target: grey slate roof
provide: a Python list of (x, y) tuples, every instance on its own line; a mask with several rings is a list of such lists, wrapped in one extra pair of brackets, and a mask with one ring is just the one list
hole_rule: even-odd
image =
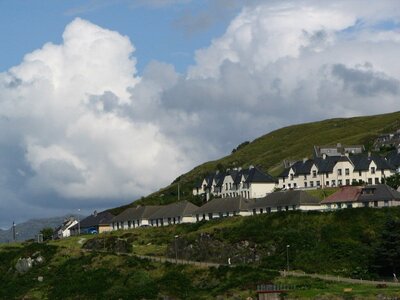
[(192, 216), (194, 211), (198, 209), (198, 206), (197, 206), (192, 203), (185, 200), (183, 201), (182, 201), (163, 206), (149, 217), (149, 219), (155, 219), (179, 217)]
[[(94, 227), (100, 225), (107, 225), (111, 224), (112, 220), (115, 217), (110, 212), (104, 211), (106, 212), (102, 212), (95, 214), (93, 214), (80, 221), (79, 225), (81, 229), (90, 227)], [(72, 229), (76, 229), (78, 228), (78, 224), (77, 224), (72, 227)]]
[(129, 221), (134, 220), (147, 219), (158, 210), (162, 208), (162, 206), (140, 206), (136, 207), (132, 207), (127, 209), (112, 219), (112, 222), (118, 222)]
[[(376, 185), (369, 185), (363, 188), (360, 195), (358, 199), (358, 201), (365, 202), (373, 201), (396, 200), (400, 201), (400, 192), (397, 191), (393, 189), (385, 184), (380, 184)], [(368, 189), (373, 191), (373, 193), (369, 193)]]
[(397, 168), (400, 167), (400, 155), (397, 150), (395, 150), (391, 152), (386, 156), (386, 158), (391, 165)]
[(255, 199), (254, 203), (250, 205), (250, 209), (257, 208), (275, 207), (282, 206), (287, 206), (300, 205), (300, 204), (304, 205), (308, 204), (313, 205), (318, 205), (320, 202), (320, 200), (314, 197), (303, 191), (299, 190), (291, 190), (287, 191), (281, 191), (268, 194), (266, 197), (262, 198)]
[(248, 174), (245, 182), (248, 183), (275, 183), (276, 181), (276, 179), (269, 174), (263, 172), (256, 167), (248, 170)]
[(369, 169), (369, 166), (372, 160), (374, 161), (377, 166), (377, 170), (391, 169), (395, 169), (387, 160), (380, 156), (376, 154), (369, 155), (363, 154), (359, 154), (361, 155), (356, 155), (350, 156), (351, 161), (353, 162), (354, 167), (354, 171), (365, 171)]
[(230, 212), (234, 212), (247, 211), (249, 210), (249, 205), (255, 201), (252, 199), (247, 199), (240, 197), (236, 197), (234, 198), (216, 198), (208, 202), (202, 206), (197, 209), (193, 214), (220, 213)]

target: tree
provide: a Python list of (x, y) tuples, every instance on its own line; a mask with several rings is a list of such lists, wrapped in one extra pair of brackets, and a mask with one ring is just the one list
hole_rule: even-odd
[(49, 227), (46, 227), (40, 230), (40, 234), (44, 235), (43, 236), (43, 241), (51, 240), (53, 235), (53, 229)]
[(395, 189), (397, 189), (400, 185), (400, 173), (397, 173), (391, 176), (386, 178), (385, 183), (389, 186)]

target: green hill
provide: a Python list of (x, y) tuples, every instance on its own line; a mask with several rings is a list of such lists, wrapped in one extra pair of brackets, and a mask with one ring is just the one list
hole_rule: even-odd
[[(192, 189), (195, 183), (209, 172), (235, 167), (247, 167), (251, 165), (256, 165), (273, 175), (277, 175), (283, 170), (282, 161), (286, 159), (291, 160), (301, 159), (305, 157), (311, 157), (314, 145), (321, 145), (341, 143), (346, 144), (364, 144), (368, 150), (374, 140), (380, 133), (392, 132), (400, 128), (400, 112), (386, 114), (360, 117), (331, 119), (322, 121), (289, 126), (273, 131), (250, 142), (246, 143), (233, 153), (218, 160), (207, 162), (180, 176), (170, 185), (139, 200), (135, 204), (165, 204), (177, 201), (178, 195), (178, 182), (180, 186), (181, 197), (196, 203), (201, 201), (192, 196)], [(128, 206), (113, 209), (113, 213), (118, 213)]]

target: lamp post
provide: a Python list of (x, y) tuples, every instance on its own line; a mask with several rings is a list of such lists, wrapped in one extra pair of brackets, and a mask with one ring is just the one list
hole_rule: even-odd
[(177, 240), (179, 237), (179, 235), (175, 235), (175, 261), (177, 264), (178, 257), (177, 244)]
[(286, 245), (286, 249), (287, 259), (287, 271), (289, 271), (290, 270), (289, 265), (289, 251), (290, 245)]

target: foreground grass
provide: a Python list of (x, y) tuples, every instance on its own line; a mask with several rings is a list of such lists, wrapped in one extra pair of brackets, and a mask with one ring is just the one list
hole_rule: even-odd
[(379, 297), (389, 297), (391, 298), (400, 296), (400, 287), (381, 287), (373, 285), (358, 284), (340, 283), (305, 277), (292, 277), (282, 277), (275, 279), (274, 283), (284, 285), (295, 286), (296, 288), (287, 292), (288, 298), (311, 299), (352, 299), (354, 298), (359, 299), (376, 299)]

